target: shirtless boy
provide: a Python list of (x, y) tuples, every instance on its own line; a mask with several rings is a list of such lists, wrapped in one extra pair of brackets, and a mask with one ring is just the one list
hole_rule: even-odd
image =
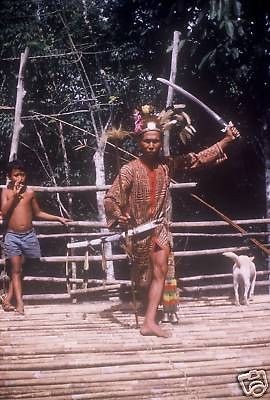
[[(65, 225), (69, 220), (62, 217), (46, 213), (41, 210), (38, 204), (34, 191), (30, 189), (26, 186), (26, 172), (24, 164), (19, 160), (9, 162), (7, 170), (10, 181), (6, 189), (3, 189), (1, 197), (1, 208), (3, 220), (6, 221), (4, 245), (5, 257), (9, 260), (11, 268), (11, 279), (7, 295), (2, 301), (2, 306), (5, 311), (16, 311), (20, 314), (24, 314), (24, 306), (22, 296), (22, 266), (24, 262), (24, 258), (39, 259), (41, 254), (39, 242), (33, 228), (32, 222), (34, 218), (52, 221), (57, 221)], [(16, 303), (16, 309), (11, 303), (14, 296)]]

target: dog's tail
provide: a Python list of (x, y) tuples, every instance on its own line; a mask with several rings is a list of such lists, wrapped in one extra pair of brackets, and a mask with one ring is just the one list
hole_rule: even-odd
[(222, 253), (222, 255), (231, 259), (236, 263), (239, 264), (239, 256), (233, 252), (226, 252)]

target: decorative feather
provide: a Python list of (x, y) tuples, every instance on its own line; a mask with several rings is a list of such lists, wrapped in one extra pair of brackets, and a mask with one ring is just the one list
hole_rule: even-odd
[(175, 104), (173, 105), (174, 109), (182, 109), (186, 107), (186, 105), (184, 104)]
[(190, 125), (191, 123), (191, 119), (188, 114), (182, 111), (182, 115), (186, 120), (187, 124)]
[(170, 109), (170, 110), (167, 111), (163, 110), (158, 116), (158, 120), (161, 125), (163, 125), (169, 122), (170, 118), (173, 116), (174, 112), (174, 111)]
[(190, 127), (186, 126), (185, 125), (184, 129), (183, 129), (179, 132), (179, 136), (184, 145), (189, 141), (190, 141), (193, 136), (194, 136), (194, 132), (193, 131)]

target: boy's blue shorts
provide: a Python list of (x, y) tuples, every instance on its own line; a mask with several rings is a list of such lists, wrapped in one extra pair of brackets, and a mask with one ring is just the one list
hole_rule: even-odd
[(4, 245), (5, 257), (9, 259), (14, 256), (18, 256), (22, 255), (26, 258), (40, 258), (41, 256), (40, 245), (37, 237), (33, 229), (29, 230), (31, 231), (23, 232), (24, 233), (7, 231), (5, 236)]

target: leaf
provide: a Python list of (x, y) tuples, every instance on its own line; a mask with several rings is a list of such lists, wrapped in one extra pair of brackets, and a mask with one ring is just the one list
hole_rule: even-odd
[(211, 0), (210, 5), (210, 19), (215, 19), (216, 15), (217, 15), (216, 12), (216, 0)]
[(242, 26), (239, 26), (238, 29), (238, 33), (240, 36), (244, 36), (244, 31)]
[(222, 4), (222, 0), (219, 0), (219, 2), (217, 12), (217, 17), (220, 22), (220, 19), (221, 21), (223, 8)]
[(184, 39), (180, 40), (178, 47), (178, 51), (180, 51), (183, 47), (186, 41), (187, 40)]
[(230, 15), (230, 5), (231, 1), (229, 0), (223, 0), (224, 4), (223, 12), (223, 16), (224, 20), (228, 20)]
[(109, 98), (109, 99), (108, 103), (111, 104), (116, 102), (119, 98), (120, 97), (116, 96), (111, 95)]
[(202, 59), (198, 67), (199, 71), (207, 61), (209, 59), (211, 60), (215, 56), (216, 50), (215, 48), (214, 50), (212, 50), (205, 55)]
[(228, 36), (232, 39), (233, 39), (234, 33), (234, 26), (232, 22), (233, 21), (227, 20), (226, 20), (224, 24), (225, 26), (225, 30)]
[(238, 59), (239, 57), (239, 49), (237, 48), (232, 48), (232, 55), (234, 59)]
[(240, 2), (236, 0), (237, 1), (233, 1), (233, 4), (234, 12), (237, 18), (238, 16), (238, 19), (241, 15), (241, 4)]

